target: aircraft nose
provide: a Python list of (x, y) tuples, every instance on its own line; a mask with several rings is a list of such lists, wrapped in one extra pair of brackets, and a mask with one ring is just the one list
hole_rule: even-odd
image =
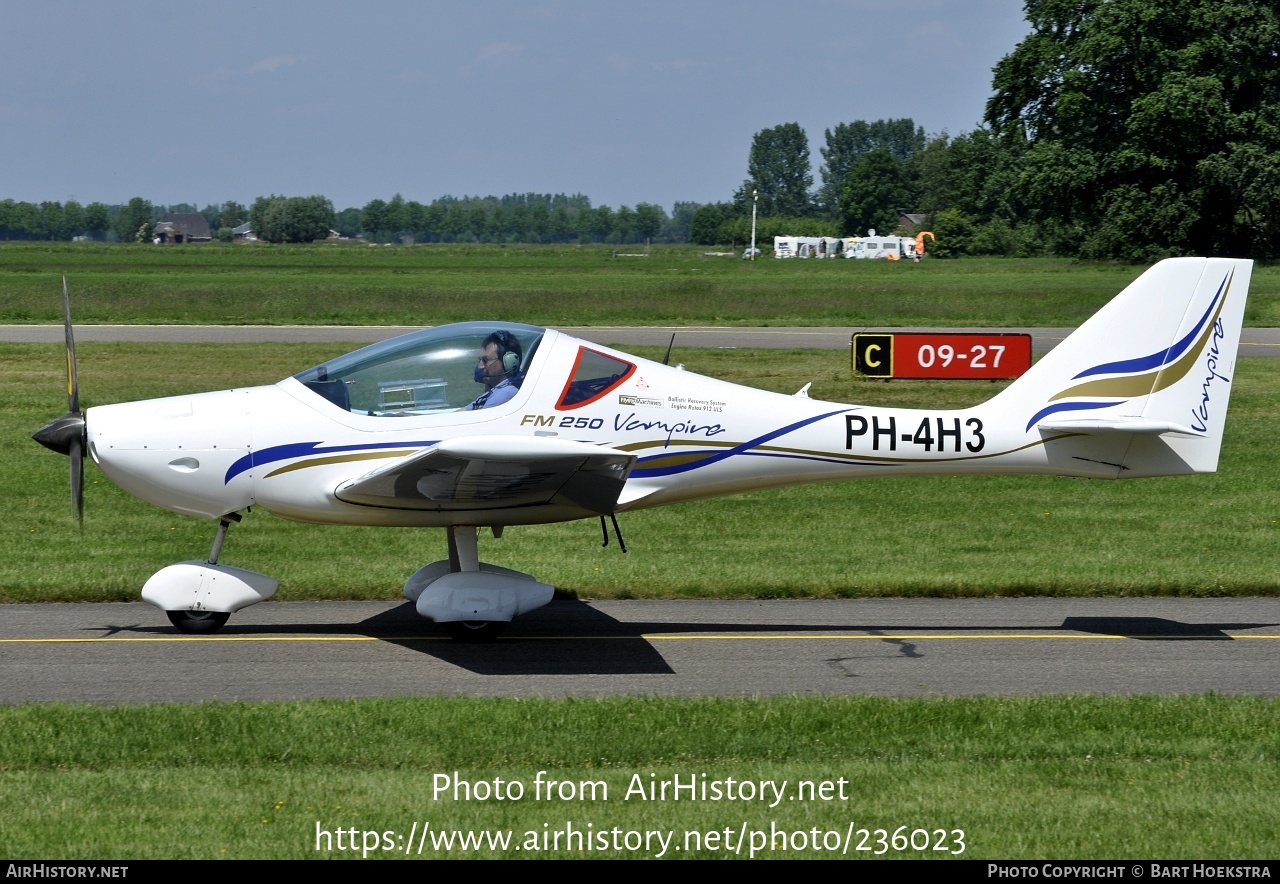
[(48, 423), (31, 436), (37, 442), (48, 449), (64, 455), (70, 455), (72, 444), (78, 439), (84, 440), (85, 432), (85, 420), (83, 415), (70, 413)]
[(250, 424), (243, 391), (228, 391), (91, 408), (86, 415), (90, 455), (114, 483), (140, 499), (172, 511), (214, 519), (252, 504), (252, 482), (247, 476), (244, 482), (226, 481), (227, 468), (251, 449)]

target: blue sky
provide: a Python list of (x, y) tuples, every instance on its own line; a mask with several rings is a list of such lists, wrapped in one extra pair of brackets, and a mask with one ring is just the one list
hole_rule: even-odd
[(1010, 0), (742, 2), (467, 2), (268, 2), (233, 4), (153, 2), (13, 2), (4, 3), (0, 57), (0, 198), (117, 203), (139, 195), (156, 203), (250, 201), (260, 194), (327, 195), (339, 209), (402, 193), (408, 200), (532, 191), (584, 193), (598, 205), (727, 200), (745, 177), (750, 138), (760, 129), (797, 121), (810, 137), (816, 184), (824, 130), (843, 122), (910, 116), (929, 133), (969, 131), (979, 124), (990, 90), (992, 66), (1029, 32), (1020, 5)]

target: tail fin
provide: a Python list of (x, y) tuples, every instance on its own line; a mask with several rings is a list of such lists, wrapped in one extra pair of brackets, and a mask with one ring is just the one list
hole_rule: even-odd
[(1253, 262), (1218, 258), (1177, 258), (1155, 264), (989, 404), (1009, 420), (1022, 421), (1028, 434), (1055, 436), (1066, 433), (1087, 437), (1106, 437), (1112, 455), (1105, 463), (1116, 468), (1117, 478), (1209, 472), (1216, 470)]

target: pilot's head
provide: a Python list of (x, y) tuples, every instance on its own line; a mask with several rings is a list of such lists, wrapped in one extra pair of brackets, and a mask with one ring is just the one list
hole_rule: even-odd
[(522, 351), (519, 342), (510, 332), (499, 330), (488, 335), (483, 342), (475, 374), (477, 381), (490, 388), (518, 372), (522, 359)]

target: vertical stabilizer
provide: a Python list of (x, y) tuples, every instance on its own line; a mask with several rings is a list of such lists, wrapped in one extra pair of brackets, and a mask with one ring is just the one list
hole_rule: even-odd
[(1058, 434), (1128, 436), (1122, 459), (1115, 464), (1122, 478), (1216, 471), (1252, 267), (1249, 260), (1210, 258), (1166, 259), (1148, 270), (1005, 391), (989, 403), (1006, 420), (1019, 420), (1029, 435), (1051, 436)]

